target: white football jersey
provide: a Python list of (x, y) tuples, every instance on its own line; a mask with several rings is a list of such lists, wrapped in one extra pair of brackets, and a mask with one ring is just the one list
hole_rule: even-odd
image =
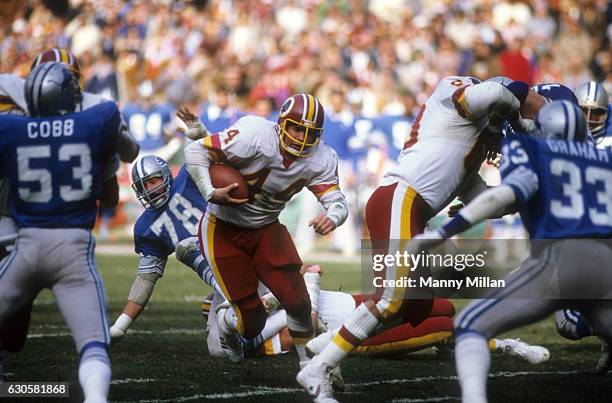
[(339, 191), (337, 168), (338, 163), (336, 152), (321, 141), (314, 154), (308, 157), (296, 159), (287, 164), (280, 153), (279, 136), (280, 129), (277, 123), (257, 116), (245, 116), (223, 132), (217, 133), (200, 140), (202, 145), (208, 150), (213, 161), (225, 162), (238, 170), (248, 183), (252, 201), (236, 207), (218, 205), (213, 203), (208, 204), (209, 211), (220, 219), (243, 228), (258, 228), (275, 221), (289, 200), (306, 186), (317, 198)]
[(403, 180), (416, 190), (435, 212), (440, 210), (461, 192), (465, 190), (466, 185), (471, 184), (486, 156), (484, 148), (479, 140), (479, 135), (488, 122), (488, 115), (478, 118), (471, 115), (464, 92), (472, 83), (468, 78), (455, 76), (443, 78), (421, 109), (406, 140), (403, 150), (398, 157), (397, 163), (384, 174), (383, 185), (399, 180)]
[[(27, 114), (28, 112), (27, 103), (25, 97), (25, 93), (24, 88), (25, 84), (25, 80), (13, 74), (0, 74), (0, 104), (4, 98), (8, 103), (9, 99), (12, 100), (13, 106), (16, 106)], [(111, 100), (100, 95), (94, 94), (87, 92), (83, 92), (83, 99), (80, 108), (77, 108), (77, 111), (84, 110), (103, 102), (109, 101)], [(2, 106), (0, 106), (0, 113), (2, 113)]]

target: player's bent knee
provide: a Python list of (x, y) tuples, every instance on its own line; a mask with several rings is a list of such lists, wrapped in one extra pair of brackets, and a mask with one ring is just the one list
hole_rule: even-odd
[(143, 306), (147, 304), (149, 299), (152, 294), (156, 281), (162, 276), (156, 272), (151, 273), (139, 273), (133, 283), (129, 293), (128, 300), (132, 301), (135, 303)]
[(255, 338), (263, 329), (265, 325), (267, 316), (264, 307), (256, 293), (254, 293), (243, 299), (232, 303), (237, 310), (236, 314), (238, 315), (241, 324), (238, 328), (244, 338), (249, 339)]
[(175, 255), (177, 259), (182, 263), (190, 267), (197, 256), (202, 256), (197, 242), (199, 238), (195, 237), (190, 237), (180, 241), (176, 246), (175, 251)]

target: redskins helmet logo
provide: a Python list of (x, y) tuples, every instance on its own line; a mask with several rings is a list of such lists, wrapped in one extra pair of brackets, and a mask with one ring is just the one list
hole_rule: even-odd
[(289, 97), (283, 104), (280, 109), (279, 114), (280, 117), (283, 118), (287, 116), (293, 108), (295, 101), (294, 97)]

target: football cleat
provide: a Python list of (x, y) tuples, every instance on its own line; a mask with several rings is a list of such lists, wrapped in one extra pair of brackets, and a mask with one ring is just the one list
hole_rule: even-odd
[(504, 344), (502, 351), (507, 354), (519, 357), (527, 361), (532, 364), (538, 364), (550, 360), (550, 352), (546, 347), (530, 345), (517, 339), (503, 339), (502, 341)]
[(217, 315), (217, 320), (221, 349), (232, 363), (241, 363), (244, 359), (244, 346), (241, 338), (237, 330), (226, 321), (225, 316), (226, 313), (229, 308), (229, 303), (225, 302), (218, 306), (216, 311)]
[(333, 369), (317, 357), (315, 357), (298, 373), (296, 379), (299, 384), (313, 397), (313, 401), (319, 403), (329, 403), (338, 402), (333, 397), (332, 387), (330, 379), (330, 371)]
[(611, 357), (610, 344), (601, 338), (602, 343), (601, 347), (599, 359), (594, 372), (597, 375), (605, 375), (609, 370), (612, 366), (612, 361)]

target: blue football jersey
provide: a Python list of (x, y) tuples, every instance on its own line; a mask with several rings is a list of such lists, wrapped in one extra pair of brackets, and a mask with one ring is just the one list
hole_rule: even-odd
[(609, 150), (597, 149), (593, 144), (549, 139), (539, 139), (527, 134), (509, 134), (505, 141), (502, 150), (503, 160), (500, 168), (503, 184), (511, 186), (514, 190), (521, 207), (520, 213), (524, 224), (532, 239), (593, 238), (612, 238), (612, 154)]
[(0, 116), (0, 175), (9, 179), (13, 203), (12, 212), (18, 227), (75, 228), (94, 228), (97, 210), (96, 200), (101, 194), (104, 169), (116, 152), (117, 135), (121, 119), (116, 104), (112, 102), (105, 102), (84, 111), (55, 117), (35, 118), (12, 115)]
[(137, 220), (134, 229), (134, 237), (135, 251), (140, 254), (165, 258), (173, 253), (178, 242), (189, 237), (197, 236), (199, 221), (206, 209), (207, 204), (184, 166), (182, 166), (172, 185), (169, 199), (165, 206), (156, 210), (145, 210)]
[(155, 105), (150, 108), (146, 109), (137, 104), (128, 104), (123, 110), (123, 115), (130, 131), (140, 146), (142, 151), (150, 151), (158, 149), (165, 145), (164, 136), (164, 127), (171, 123), (174, 111), (174, 108), (168, 104)]
[(346, 160), (350, 158), (350, 153), (348, 145), (349, 138), (353, 135), (353, 131), (352, 120), (348, 121), (342, 120), (343, 116), (336, 114), (330, 114), (330, 116), (326, 116), (323, 127), (323, 141), (335, 150), (340, 160)]

